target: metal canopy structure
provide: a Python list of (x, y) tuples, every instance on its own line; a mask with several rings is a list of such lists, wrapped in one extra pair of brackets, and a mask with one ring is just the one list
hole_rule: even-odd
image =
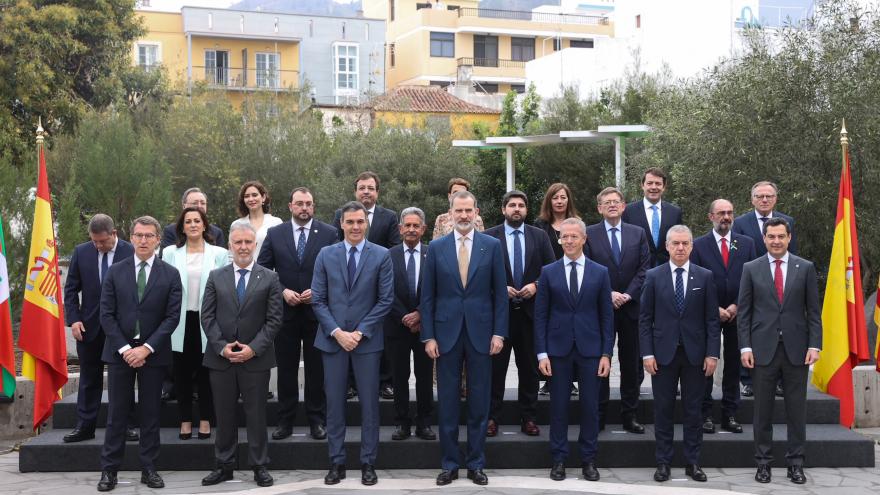
[(514, 189), (515, 185), (514, 149), (520, 147), (530, 147), (561, 144), (573, 144), (613, 140), (615, 144), (615, 183), (620, 189), (624, 186), (625, 178), (624, 171), (626, 139), (632, 137), (643, 137), (653, 132), (650, 126), (638, 124), (636, 125), (612, 125), (600, 126), (594, 131), (588, 130), (562, 131), (557, 134), (551, 134), (524, 136), (510, 136), (488, 137), (483, 140), (453, 140), (453, 146), (483, 149), (504, 149), (506, 153), (506, 187), (508, 191)]

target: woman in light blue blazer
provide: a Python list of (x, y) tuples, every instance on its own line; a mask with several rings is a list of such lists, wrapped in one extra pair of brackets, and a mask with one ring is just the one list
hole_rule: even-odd
[(183, 441), (192, 437), (192, 399), (194, 382), (198, 389), (199, 420), (198, 439), (206, 439), (211, 436), (212, 398), (208, 370), (202, 364), (207, 339), (201, 326), (199, 313), (206, 284), (210, 271), (228, 264), (228, 250), (212, 245), (213, 239), (207, 228), (209, 223), (205, 213), (198, 207), (188, 207), (183, 209), (176, 222), (177, 245), (166, 247), (163, 253), (163, 260), (178, 269), (183, 288), (180, 322), (171, 337), (175, 386), (181, 424), (179, 436)]

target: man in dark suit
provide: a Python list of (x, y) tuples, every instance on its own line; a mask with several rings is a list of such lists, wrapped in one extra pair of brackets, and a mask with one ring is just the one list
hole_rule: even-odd
[(335, 228), (313, 218), (315, 205), (311, 192), (305, 186), (292, 190), (289, 206), (292, 220), (269, 229), (259, 253), (258, 264), (277, 272), (282, 287), (284, 314), (282, 326), (275, 339), (275, 353), (278, 370), (278, 426), (272, 434), (273, 439), (278, 440), (289, 437), (292, 433), (294, 420), (299, 399), (298, 377), (300, 353), (302, 352), (304, 368), (304, 399), (305, 411), (310, 427), (310, 434), (315, 439), (326, 439), (326, 401), (323, 386), (323, 365), (320, 352), (314, 346), (318, 324), (312, 309), (312, 295), (311, 286), (315, 259), (322, 248), (336, 242), (337, 234)]
[[(350, 202), (342, 207), (342, 227), (344, 238), (342, 242), (323, 248), (316, 259), (312, 284), (314, 312), (321, 326), (314, 345), (322, 351), (325, 389), (327, 397), (327, 437), (331, 467), (325, 478), (325, 484), (336, 484), (346, 477), (345, 429), (345, 403), (349, 368), (353, 369), (358, 386), (363, 391), (378, 389), (380, 359), (384, 345), (384, 320), (391, 307), (394, 296), (392, 264), (387, 249), (366, 240), (368, 225), (366, 208), (358, 202)], [(378, 394), (362, 393), (359, 399), (361, 407), (361, 481), (365, 486), (378, 483), (374, 467), (377, 455), (379, 431)]]
[[(66, 444), (94, 438), (97, 417), (102, 395), (104, 365), (102, 358), (105, 336), (100, 321), (99, 309), (101, 294), (101, 284), (108, 272), (110, 266), (132, 256), (135, 250), (129, 242), (118, 238), (113, 220), (108, 216), (100, 213), (93, 216), (88, 227), (90, 241), (76, 246), (69, 265), (64, 292), (65, 319), (75, 340), (80, 367), (80, 378), (77, 399), (77, 424), (73, 430), (62, 438)], [(126, 438), (134, 441), (138, 440), (136, 430), (128, 428)], [(133, 426), (134, 413), (128, 423)]]
[[(368, 231), (367, 240), (372, 243), (388, 249), (402, 243), (398, 226), (398, 220), (396, 212), (377, 205), (380, 187), (380, 181), (378, 175), (370, 171), (365, 171), (358, 175), (355, 181), (355, 199), (361, 203), (367, 210)], [(390, 362), (384, 352), (381, 361), (379, 393), (383, 399), (393, 399), (393, 392)], [(344, 235), (340, 227), (342, 210), (340, 209), (335, 212), (333, 224), (338, 230), (338, 240), (342, 242)], [(349, 398), (357, 394), (357, 390), (350, 378)]]
[(246, 421), (249, 462), (254, 473), (254, 481), (261, 487), (271, 486), (274, 482), (266, 467), (269, 463), (266, 423), (266, 404), (271, 368), (276, 365), (273, 344), (282, 322), (282, 292), (277, 274), (255, 263), (256, 233), (249, 223), (236, 223), (231, 227), (229, 248), (233, 258), (232, 264), (211, 271), (206, 284), (201, 311), (201, 319), (207, 341), (203, 364), (209, 369), (217, 422), (217, 436), (214, 449), (218, 467), (202, 480), (202, 485), (214, 485), (232, 478), (238, 450), (237, 406), (240, 396)]
[(502, 199), (502, 213), (505, 219), (504, 223), (486, 230), (484, 234), (497, 238), (501, 243), (507, 278), (507, 291), (509, 306), (509, 334), (500, 353), (492, 357), (492, 395), (486, 436), (495, 437), (498, 432), (498, 422), (503, 402), (506, 376), (512, 350), (514, 349), (518, 376), (518, 401), (520, 409), (521, 431), (531, 437), (541, 434), (536, 419), (538, 384), (537, 363), (535, 359), (533, 319), (534, 309), (534, 299), (537, 289), (536, 283), (543, 266), (556, 260), (546, 231), (523, 223), (527, 215), (527, 198), (524, 192), (513, 190), (506, 193)]
[[(737, 301), (743, 265), (754, 258), (754, 244), (749, 237), (731, 232), (734, 210), (732, 203), (724, 199), (717, 199), (710, 204), (708, 217), (714, 228), (708, 233), (696, 239), (690, 257), (691, 262), (712, 272), (717, 295), (720, 326), (724, 345), (724, 366), (722, 380), (722, 418), (721, 425), (724, 430), (734, 433), (742, 433), (742, 426), (737, 422), (736, 415), (740, 401), (739, 379), (740, 375), (739, 352), (736, 323)], [(710, 375), (706, 380), (706, 386), (702, 405), (703, 423), (703, 433), (715, 433), (715, 426), (712, 417), (712, 392), (715, 379)]]
[(400, 231), (404, 243), (393, 247), (389, 251), (394, 272), (394, 300), (385, 322), (386, 353), (392, 366), (396, 431), (392, 435), (392, 440), (405, 440), (411, 436), (412, 421), (409, 409), (410, 354), (411, 354), (416, 382), (416, 436), (426, 440), (436, 440), (436, 435), (430, 426), (433, 409), (433, 362), (427, 355), (421, 342), (421, 314), (418, 308), (422, 282), (422, 266), (427, 255), (427, 246), (419, 241), (426, 231), (426, 221), (424, 212), (415, 206), (401, 211)]
[[(207, 214), (207, 196), (197, 187), (193, 187), (186, 190), (183, 194), (181, 200), (182, 204), (182, 208), (191, 207), (199, 207)], [(176, 244), (177, 240), (176, 227), (176, 223), (169, 223), (163, 230), (160, 249)], [(213, 223), (209, 227), (209, 231), (214, 240), (213, 245), (221, 247), (227, 247), (225, 231)]]
[(422, 342), (429, 357), (437, 360), (438, 402), (438, 426), (442, 452), (442, 470), (436, 481), (437, 485), (446, 485), (458, 478), (458, 470), (461, 463), (458, 439), (460, 408), (460, 386), (463, 362), (467, 360), (467, 423), (468, 441), (466, 457), (467, 477), (478, 485), (488, 485), (488, 478), (483, 471), (485, 460), (484, 448), (491, 393), (492, 357), (500, 352), (508, 335), (507, 281), (501, 243), (495, 238), (476, 232), (474, 224), (478, 209), (475, 196), (467, 191), (459, 191), (450, 198), (450, 212), (455, 222), (455, 231), (431, 242), (425, 264), (420, 309), (422, 317)]
[(561, 222), (560, 239), (564, 254), (562, 259), (543, 268), (540, 276), (534, 311), (535, 317), (535, 346), (540, 371), (546, 376), (556, 376), (550, 381), (551, 393), (550, 442), (553, 461), (550, 478), (559, 481), (565, 479), (565, 465), (568, 455), (568, 416), (569, 402), (568, 385), (577, 371), (580, 388), (580, 426), (578, 440), (584, 480), (597, 481), (600, 476), (595, 464), (599, 426), (598, 411), (600, 378), (609, 376), (614, 341), (613, 310), (610, 281), (607, 268), (586, 258), (582, 252), (586, 241), (586, 227), (580, 219), (570, 218)]
[(659, 168), (653, 167), (646, 170), (643, 174), (641, 187), (645, 195), (642, 200), (627, 204), (622, 217), (623, 222), (639, 226), (644, 229), (647, 235), (651, 256), (651, 263), (649, 267), (659, 266), (668, 262), (669, 254), (665, 246), (665, 236), (669, 228), (682, 223), (682, 213), (680, 208), (673, 204), (662, 200), (662, 195), (667, 185), (667, 175)]
[(764, 224), (764, 243), (768, 253), (744, 265), (738, 302), (738, 333), (742, 365), (751, 370), (755, 395), (754, 428), (757, 469), (755, 480), (761, 483), (771, 482), (772, 442), (772, 424), (775, 384), (780, 374), (785, 390), (785, 414), (787, 426), (787, 476), (793, 483), (802, 484), (806, 482), (803, 468), (806, 431), (806, 388), (809, 366), (818, 361), (822, 340), (822, 327), (815, 264), (788, 252), (792, 236), (790, 226), (783, 218), (770, 218)]
[[(625, 209), (623, 195), (617, 188), (609, 187), (597, 194), (598, 209), (603, 218), (602, 222), (587, 227), (587, 243), (585, 251), (586, 256), (608, 269), (611, 282), (611, 296), (614, 309), (614, 323), (617, 341), (621, 380), (620, 385), (622, 427), (631, 433), (644, 434), (644, 426), (637, 421), (636, 414), (643, 374), (639, 358), (639, 337), (638, 332), (639, 300), (645, 275), (651, 261), (647, 235), (642, 228), (622, 222), (621, 217)], [(609, 379), (605, 378), (600, 385), (600, 429), (604, 429), (606, 409), (610, 393)]]
[[(764, 243), (763, 224), (771, 218), (783, 218), (788, 223), (791, 235), (788, 251), (797, 254), (797, 238), (794, 228), (794, 218), (774, 210), (778, 197), (778, 188), (773, 182), (761, 181), (751, 187), (751, 199), (754, 209), (738, 217), (733, 222), (732, 233), (749, 236), (753, 240), (756, 252), (755, 258), (764, 256), (768, 253)], [(742, 385), (742, 396), (753, 396), (752, 383), (752, 378), (746, 369), (742, 367), (740, 377)], [(777, 381), (775, 394), (779, 396), (784, 396), (784, 390), (781, 379)]]
[(124, 453), (127, 421), (134, 399), (134, 384), (137, 379), (140, 440), (141, 482), (152, 488), (164, 488), (164, 482), (155, 469), (155, 462), (158, 456), (162, 378), (172, 359), (170, 336), (179, 321), (182, 296), (182, 287), (179, 274), (174, 267), (161, 261), (155, 254), (162, 226), (152, 217), (144, 216), (136, 219), (131, 226), (131, 238), (135, 255), (111, 266), (103, 281), (100, 308), (100, 322), (106, 338), (101, 358), (108, 364), (108, 414), (105, 438), (101, 454), (102, 475), (97, 487), (99, 491), (109, 491), (115, 488)]
[(663, 482), (670, 478), (670, 464), (673, 456), (674, 414), (677, 387), (680, 381), (683, 416), (683, 442), (686, 467), (685, 473), (695, 481), (704, 482), (708, 479), (698, 464), (702, 442), (701, 407), (706, 377), (712, 377), (720, 354), (720, 336), (718, 302), (712, 273), (706, 269), (691, 263), (689, 259), (693, 246), (692, 233), (686, 226), (676, 225), (669, 229), (666, 240), (670, 261), (647, 272), (641, 300), (639, 324), (640, 346), (644, 369), (651, 375), (654, 400), (656, 456), (657, 468), (654, 474), (654, 481)]

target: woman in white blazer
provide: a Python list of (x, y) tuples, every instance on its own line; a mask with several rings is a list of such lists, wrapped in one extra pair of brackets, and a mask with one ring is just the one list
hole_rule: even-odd
[(269, 228), (281, 224), (282, 220), (269, 213), (271, 200), (268, 192), (264, 185), (258, 181), (248, 181), (241, 186), (238, 198), (237, 208), (241, 217), (232, 223), (247, 222), (256, 230), (256, 243), (254, 253), (255, 260), (259, 257), (260, 250)]
[(175, 386), (181, 424), (179, 437), (183, 440), (192, 438), (192, 398), (194, 382), (198, 391), (199, 420), (198, 439), (208, 439), (211, 435), (211, 421), (213, 417), (213, 403), (208, 370), (202, 365), (207, 339), (201, 326), (199, 314), (206, 284), (210, 271), (228, 264), (228, 249), (212, 245), (213, 240), (207, 228), (209, 223), (205, 213), (199, 207), (188, 207), (183, 209), (176, 222), (177, 245), (165, 247), (162, 260), (176, 267), (180, 275), (183, 289), (180, 322), (171, 337)]

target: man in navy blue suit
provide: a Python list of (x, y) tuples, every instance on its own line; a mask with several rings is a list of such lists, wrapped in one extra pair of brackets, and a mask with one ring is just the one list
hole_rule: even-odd
[[(639, 359), (639, 337), (638, 332), (639, 300), (646, 271), (650, 268), (651, 260), (646, 232), (642, 228), (623, 222), (621, 218), (626, 208), (622, 192), (615, 187), (604, 188), (597, 196), (598, 210), (604, 221), (587, 227), (587, 242), (585, 253), (587, 257), (608, 269), (611, 283), (611, 297), (614, 310), (614, 320), (621, 378), (620, 389), (621, 403), (620, 408), (622, 427), (631, 433), (644, 434), (644, 426), (637, 421), (636, 414), (643, 374)], [(600, 388), (600, 430), (604, 429), (606, 409), (610, 393), (609, 379), (603, 379)]]
[[(76, 246), (69, 265), (64, 292), (65, 318), (75, 340), (80, 366), (80, 378), (77, 399), (77, 424), (73, 430), (62, 438), (66, 444), (94, 438), (97, 417), (102, 395), (104, 363), (101, 358), (105, 337), (99, 318), (99, 311), (102, 281), (107, 274), (110, 266), (132, 256), (134, 251), (132, 245), (126, 241), (118, 238), (112, 217), (99, 213), (92, 217), (88, 226), (90, 241)], [(136, 431), (129, 429), (125, 436), (136, 436)]]
[(667, 481), (670, 476), (670, 465), (673, 455), (673, 416), (676, 400), (676, 388), (680, 381), (683, 413), (683, 434), (685, 473), (695, 481), (705, 482), (707, 478), (699, 465), (702, 438), (701, 419), (701, 406), (706, 377), (712, 376), (716, 367), (720, 349), (718, 302), (712, 272), (689, 262), (689, 257), (693, 247), (692, 233), (686, 226), (678, 225), (668, 230), (666, 243), (671, 262), (648, 270), (642, 294), (639, 323), (640, 345), (644, 369), (651, 375), (654, 400), (656, 456), (657, 467), (653, 480), (660, 482)]
[(606, 268), (586, 258), (582, 252), (586, 239), (586, 226), (580, 219), (570, 218), (561, 222), (560, 239), (565, 256), (557, 262), (545, 266), (540, 275), (535, 304), (535, 346), (540, 371), (546, 376), (556, 376), (550, 381), (551, 393), (550, 442), (553, 465), (550, 475), (551, 479), (559, 481), (565, 479), (565, 465), (568, 455), (568, 432), (569, 384), (576, 370), (580, 387), (580, 419), (579, 442), (583, 478), (596, 482), (600, 476), (595, 464), (599, 426), (598, 411), (600, 377), (608, 377), (611, 368), (610, 360), (614, 343), (613, 314), (610, 279)]
[(669, 261), (669, 254), (665, 246), (665, 236), (669, 228), (682, 223), (682, 212), (679, 207), (661, 199), (667, 185), (667, 176), (663, 170), (652, 166), (643, 173), (641, 187), (644, 194), (644, 199), (627, 204), (622, 217), (623, 222), (643, 227), (647, 235), (651, 257), (650, 267), (659, 266)]
[(103, 282), (100, 309), (100, 321), (106, 337), (102, 358), (108, 365), (108, 416), (104, 443), (101, 454), (102, 475), (97, 487), (99, 491), (109, 491), (115, 488), (124, 453), (126, 424), (134, 399), (134, 384), (137, 379), (140, 438), (141, 483), (155, 489), (164, 487), (164, 482), (154, 467), (158, 457), (162, 379), (172, 360), (170, 336), (178, 324), (182, 298), (182, 285), (177, 270), (157, 257), (155, 253), (160, 241), (161, 225), (152, 217), (144, 216), (136, 219), (131, 226), (131, 240), (136, 254), (111, 266)]
[(291, 221), (269, 228), (257, 260), (262, 267), (277, 271), (283, 291), (284, 306), (282, 326), (275, 338), (274, 350), (278, 369), (278, 425), (271, 435), (276, 441), (291, 436), (299, 398), (298, 380), (300, 352), (303, 356), (304, 392), (304, 406), (312, 438), (320, 440), (326, 438), (326, 402), (323, 379), (323, 367), (321, 353), (314, 345), (318, 324), (312, 308), (312, 282), (315, 259), (322, 248), (335, 243), (337, 239), (337, 232), (335, 228), (313, 218), (315, 205), (312, 193), (306, 187), (297, 187), (291, 193), (289, 206)]
[(460, 414), (460, 388), (462, 364), (467, 360), (467, 422), (468, 440), (466, 460), (467, 477), (478, 485), (488, 485), (488, 478), (483, 471), (485, 460), (484, 448), (490, 400), (492, 356), (500, 352), (508, 335), (508, 305), (507, 280), (500, 242), (494, 238), (475, 231), (474, 224), (478, 210), (475, 196), (467, 191), (459, 191), (450, 198), (450, 211), (455, 222), (455, 231), (431, 242), (425, 262), (421, 297), (422, 337), (428, 356), (437, 360), (438, 402), (438, 426), (442, 452), (442, 470), (436, 481), (439, 486), (446, 485), (457, 479), (461, 463), (458, 442), (458, 422)]
[[(345, 425), (345, 406), (349, 368), (353, 369), (356, 382), (361, 390), (378, 390), (380, 359), (384, 346), (384, 321), (393, 301), (393, 268), (387, 249), (367, 240), (367, 210), (360, 202), (348, 202), (341, 208), (341, 222), (344, 238), (342, 242), (323, 248), (316, 258), (312, 283), (313, 310), (321, 326), (315, 340), (315, 347), (322, 351), (325, 391), (327, 398), (327, 437), (331, 467), (325, 478), (325, 484), (336, 484), (346, 477)], [(379, 436), (378, 394), (362, 393), (359, 399), (361, 407), (361, 480), (364, 485), (373, 485), (377, 483), (375, 468)]]
[[(710, 232), (694, 240), (694, 247), (689, 260), (696, 265), (706, 268), (712, 272), (718, 299), (719, 318), (724, 347), (724, 366), (722, 380), (722, 411), (721, 426), (724, 430), (734, 433), (742, 433), (742, 427), (736, 419), (736, 414), (740, 401), (739, 379), (740, 375), (739, 350), (736, 319), (740, 280), (744, 264), (755, 257), (754, 243), (749, 237), (731, 232), (734, 210), (732, 203), (724, 199), (717, 199), (710, 204), (708, 217), (714, 227)], [(710, 434), (716, 432), (712, 416), (712, 392), (715, 379), (711, 376), (706, 378), (706, 386), (702, 409), (703, 419), (703, 432)]]

